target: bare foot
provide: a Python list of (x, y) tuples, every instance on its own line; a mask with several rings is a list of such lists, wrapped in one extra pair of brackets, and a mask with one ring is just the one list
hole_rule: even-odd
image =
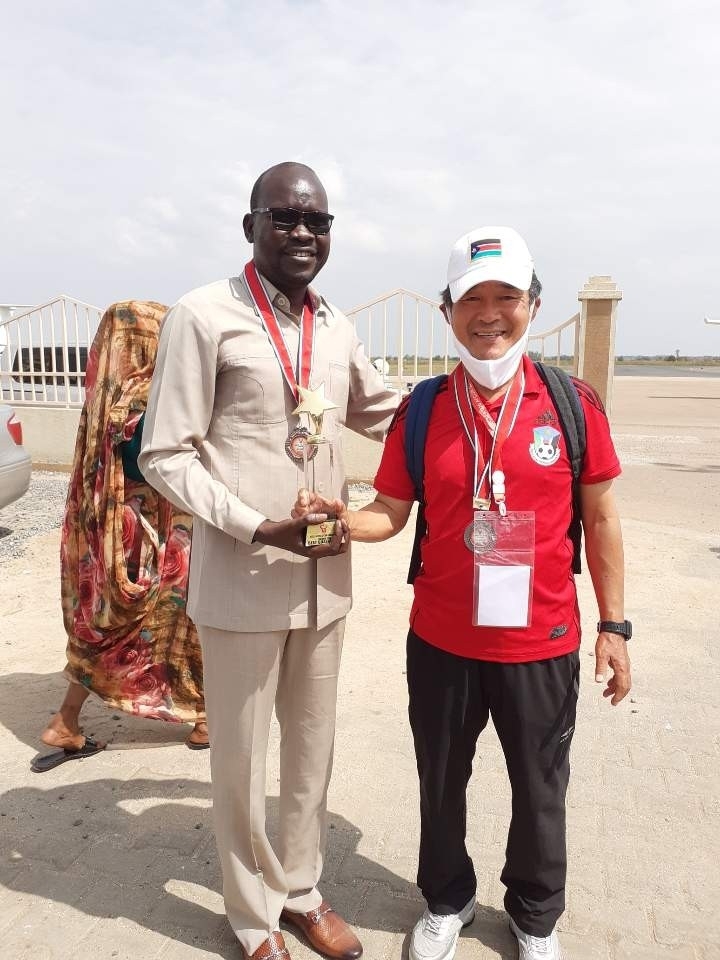
[(75, 725), (75, 729), (71, 729), (64, 721), (62, 714), (58, 712), (52, 717), (47, 726), (40, 736), (40, 740), (46, 745), (69, 750), (78, 750), (82, 748), (85, 742), (85, 738), (79, 726)]
[(207, 723), (203, 721), (198, 721), (188, 737), (186, 743), (198, 746), (204, 746), (209, 744), (209, 739)]
[[(91, 691), (79, 683), (69, 682), (67, 689), (59, 711), (52, 717), (47, 726), (40, 736), (40, 740), (46, 745), (69, 750), (79, 750), (85, 745), (85, 738), (79, 725), (80, 710)], [(102, 744), (101, 749), (106, 745)]]

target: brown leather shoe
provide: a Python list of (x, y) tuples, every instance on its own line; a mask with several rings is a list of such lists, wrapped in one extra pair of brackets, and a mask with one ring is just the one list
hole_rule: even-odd
[(307, 913), (299, 913), (284, 909), (281, 914), (282, 920), (300, 929), (315, 950), (333, 960), (357, 960), (362, 954), (363, 950), (360, 942), (344, 919), (332, 909), (324, 900), (318, 908)]
[(252, 955), (248, 955), (245, 950), (245, 956), (250, 960), (290, 960), (290, 955), (285, 945), (283, 936), (279, 931), (275, 931), (264, 941)]

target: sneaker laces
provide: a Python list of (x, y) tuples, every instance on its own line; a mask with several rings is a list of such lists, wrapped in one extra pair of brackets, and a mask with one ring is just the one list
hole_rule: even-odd
[(534, 952), (541, 956), (552, 956), (553, 946), (553, 940), (552, 935), (545, 937), (537, 937), (530, 935), (526, 935), (528, 945), (532, 948)]
[(446, 928), (449, 926), (452, 920), (456, 919), (455, 915), (438, 915), (426, 910), (424, 926), (424, 931), (436, 938), (443, 938), (448, 935)]

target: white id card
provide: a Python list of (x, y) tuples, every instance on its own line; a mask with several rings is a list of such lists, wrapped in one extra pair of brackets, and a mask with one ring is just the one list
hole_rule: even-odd
[(480, 626), (523, 628), (529, 626), (532, 600), (535, 542), (534, 512), (508, 512), (504, 517), (495, 512), (479, 511), (475, 513), (474, 555), (474, 586), (473, 625)]

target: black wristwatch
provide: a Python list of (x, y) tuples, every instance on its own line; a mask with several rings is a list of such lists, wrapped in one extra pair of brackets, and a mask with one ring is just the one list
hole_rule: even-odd
[(632, 624), (628, 619), (621, 622), (611, 621), (599, 621), (597, 625), (597, 632), (609, 632), (621, 635), (628, 641), (632, 636)]

